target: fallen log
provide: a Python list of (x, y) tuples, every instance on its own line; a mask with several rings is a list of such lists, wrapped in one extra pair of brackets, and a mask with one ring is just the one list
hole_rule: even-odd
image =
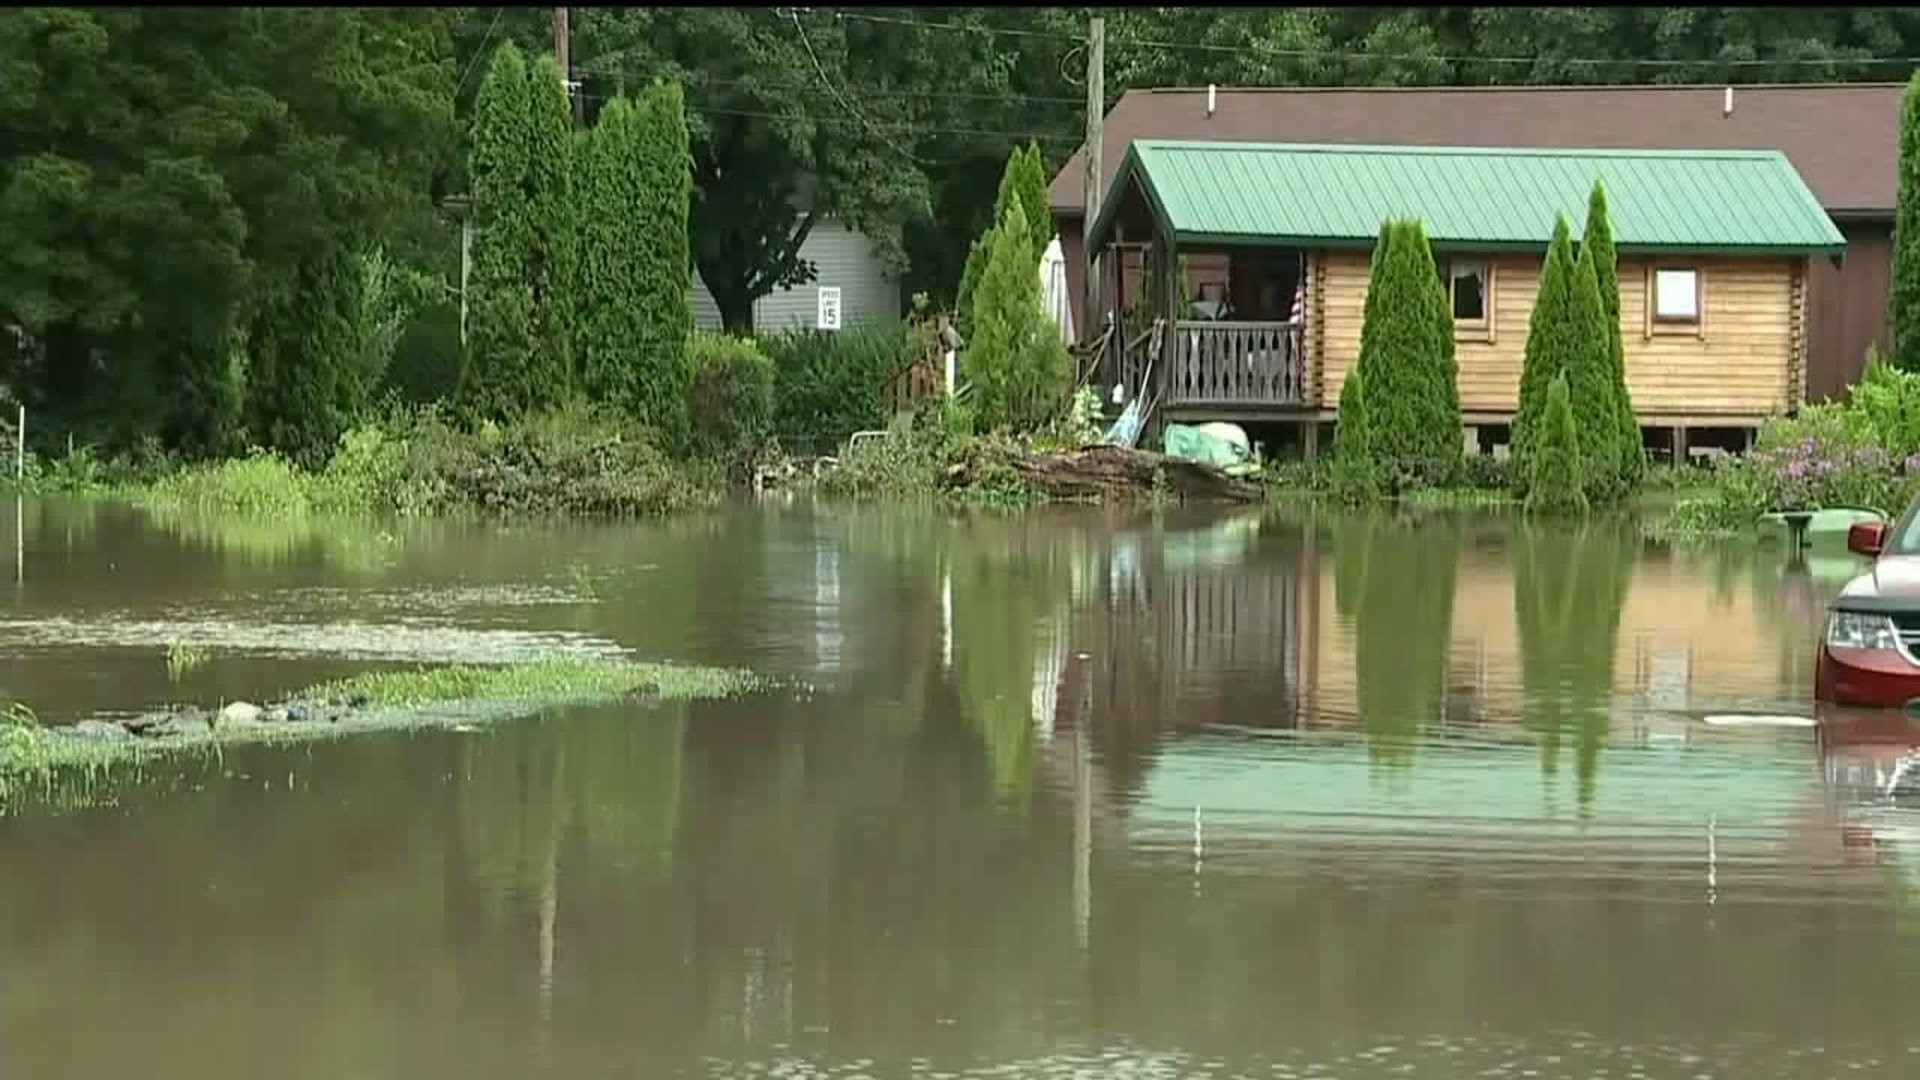
[(994, 471), (1007, 470), (1056, 501), (1093, 501), (1151, 496), (1157, 488), (1166, 495), (1186, 501), (1245, 503), (1260, 501), (1265, 495), (1259, 483), (1231, 476), (1213, 465), (1143, 450), (1101, 444), (1078, 451), (1040, 452), (1001, 443), (981, 443), (948, 468), (945, 480), (950, 487), (969, 487)]

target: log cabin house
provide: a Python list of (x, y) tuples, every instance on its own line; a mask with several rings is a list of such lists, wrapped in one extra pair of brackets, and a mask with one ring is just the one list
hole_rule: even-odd
[[(1689, 431), (1728, 448), (1741, 447), (1767, 416), (1793, 410), (1806, 398), (1806, 299), (1810, 260), (1843, 254), (1846, 242), (1785, 156), (1777, 151), (1725, 150), (1674, 151), (1400, 147), (1141, 140), (1131, 144), (1085, 237), (1100, 260), (1105, 315), (1130, 327), (1102, 359), (1101, 382), (1122, 397), (1148, 392), (1164, 422), (1222, 421), (1297, 428), (1309, 454), (1335, 415), (1342, 381), (1358, 357), (1372, 246), (1384, 219), (1415, 216), (1424, 222), (1452, 299), (1462, 417), (1481, 445), (1504, 443), (1514, 410), (1537, 279), (1557, 214), (1565, 214), (1577, 239), (1595, 178), (1605, 183), (1616, 244), (1628, 383), (1643, 430), (1665, 430), (1681, 453)], [(1224, 271), (1195, 289), (1189, 271), (1202, 258)]]
[[(1889, 307), (1900, 107), (1905, 82), (1836, 84), (1702, 85), (1135, 88), (1124, 92), (1103, 119), (1098, 187), (1106, 190), (1132, 142), (1151, 138), (1269, 143), (1570, 148), (1778, 150), (1786, 154), (1847, 241), (1844, 259), (1813, 259), (1808, 286), (1808, 400), (1831, 400), (1859, 377), (1870, 344), (1885, 350), (1891, 341)], [(1078, 303), (1083, 294), (1086, 148), (1076, 149), (1051, 182), (1049, 194), (1065, 258), (1069, 290)], [(1224, 264), (1208, 257), (1195, 257), (1189, 267), (1196, 287), (1224, 280)]]

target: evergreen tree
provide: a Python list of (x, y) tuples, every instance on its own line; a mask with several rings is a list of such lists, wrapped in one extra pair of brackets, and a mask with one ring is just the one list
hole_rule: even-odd
[(1378, 473), (1372, 456), (1361, 374), (1357, 367), (1345, 376), (1339, 399), (1338, 418), (1335, 434), (1335, 483), (1342, 497), (1355, 502), (1369, 501), (1379, 495)]
[(1891, 296), (1894, 365), (1903, 370), (1920, 372), (1920, 72), (1913, 74), (1901, 102), (1895, 229), (1893, 234), (1894, 262)]
[(1624, 342), (1621, 324), (1617, 254), (1612, 235), (1604, 185), (1596, 179), (1591, 195), (1581, 248), (1583, 255), (1590, 251), (1606, 321), (1609, 350), (1608, 380), (1612, 391), (1616, 413), (1616, 441), (1619, 460), (1616, 476), (1622, 495), (1636, 487), (1644, 474), (1645, 462), (1644, 443), (1625, 377)]
[(1531, 473), (1525, 507), (1529, 513), (1554, 514), (1584, 514), (1588, 507), (1581, 476), (1581, 453), (1575, 418), (1569, 398), (1568, 381), (1563, 373), (1556, 374), (1548, 390), (1546, 404), (1539, 419), (1538, 444), (1531, 460)]
[(573, 175), (573, 123), (568, 89), (554, 56), (542, 55), (529, 71), (530, 135), (528, 178), (533, 239), (527, 271), (535, 312), (533, 368), (527, 373), (525, 407), (538, 410), (557, 405), (568, 396), (573, 374), (573, 341), (579, 211)]
[(692, 371), (689, 349), (693, 325), (691, 303), (693, 261), (689, 235), (689, 217), (692, 201), (692, 161), (683, 90), (678, 83), (661, 81), (649, 88), (640, 104), (636, 188), (642, 199), (630, 226), (636, 231), (641, 259), (632, 284), (636, 323), (633, 348), (638, 361), (637, 375), (630, 384), (629, 406), (668, 437), (679, 438), (687, 431), (686, 406)]
[(1434, 486), (1449, 483), (1458, 475), (1465, 445), (1458, 390), (1455, 330), (1448, 286), (1442, 281), (1423, 223), (1412, 219), (1402, 224), (1415, 275), (1423, 285), (1423, 307), (1432, 337), (1430, 351), (1422, 353), (1419, 428), (1430, 439), (1422, 455), (1426, 463), (1423, 481)]
[(642, 176), (646, 132), (638, 109), (630, 98), (620, 94), (604, 106), (575, 159), (581, 219), (576, 353), (580, 384), (589, 400), (626, 405), (637, 399), (636, 382), (642, 368), (640, 315), (644, 305), (648, 239), (639, 226), (648, 199)]
[(1030, 258), (1032, 247), (1028, 221), (1018, 194), (1012, 194), (1003, 217), (986, 239), (987, 258), (974, 295), (975, 323), (962, 358), (966, 376), (975, 389), (977, 414), (983, 428), (1030, 431), (1055, 418), (1063, 405), (1074, 374), (1067, 350), (1043, 309), (1037, 268)]
[(1580, 472), (1584, 491), (1590, 501), (1606, 500), (1620, 490), (1617, 399), (1610, 375), (1610, 347), (1604, 325), (1605, 315), (1594, 265), (1592, 248), (1583, 246), (1575, 265), (1569, 317), (1573, 331), (1568, 337), (1569, 353), (1565, 372), (1574, 413), (1580, 451)]
[(469, 283), (469, 339), (460, 380), (459, 395), (468, 409), (480, 416), (502, 417), (519, 414), (531, 394), (526, 379), (534, 366), (536, 325), (533, 295), (526, 273), (535, 245), (535, 214), (530, 201), (531, 97), (526, 63), (518, 47), (508, 40), (496, 49), (476, 99), (469, 170), (475, 228)]
[[(1003, 172), (993, 211), (993, 222), (1003, 221), (1008, 207), (1016, 201), (1023, 209), (1031, 248), (1031, 261), (1035, 274), (1054, 234), (1044, 159), (1037, 143), (1030, 143), (1026, 148), (1017, 148), (1010, 154)], [(970, 248), (959, 287), (955, 308), (962, 333), (971, 333), (972, 299), (987, 260), (983, 234)]]
[(1535, 431), (1546, 406), (1547, 392), (1554, 378), (1566, 370), (1567, 358), (1574, 349), (1570, 341), (1575, 332), (1571, 323), (1574, 261), (1568, 224), (1563, 216), (1559, 218), (1544, 261), (1526, 340), (1516, 414), (1512, 425), (1511, 444), (1515, 482), (1524, 490), (1531, 477)]
[[(1435, 266), (1422, 228), (1416, 222), (1388, 222), (1374, 253), (1358, 359), (1372, 456), (1383, 483), (1396, 492), (1421, 483), (1444, 483), (1457, 471), (1462, 445), (1457, 392), (1441, 338), (1441, 314), (1434, 309), (1441, 301)], [(1445, 336), (1451, 338), (1450, 317)]]

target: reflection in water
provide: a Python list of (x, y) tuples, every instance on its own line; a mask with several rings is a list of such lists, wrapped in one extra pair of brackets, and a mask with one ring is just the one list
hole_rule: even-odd
[[(1554, 527), (1490, 517), (1280, 519), (1082, 511), (1013, 518), (867, 510), (828, 514), (800, 504), (621, 529), (437, 529), (409, 538), (391, 562), (349, 579), (318, 550), (241, 564), (106, 510), (70, 533), (56, 511), (28, 509), (28, 579), (7, 624), (66, 619), (102, 630), (39, 643), (0, 636), (7, 689), (73, 712), (166, 687), (161, 664), (121, 667), (114, 631), (193, 608), (236, 625), (424, 621), (465, 632), (571, 636), (658, 656), (804, 676), (816, 692), (721, 703), (573, 710), (477, 733), (395, 735), (292, 749), (249, 747), (202, 765), (190, 784), (128, 789), (118, 807), (0, 824), (0, 940), (9, 986), (0, 1003), (7, 1075), (392, 1078), (572, 1076), (1171, 1076), (1908, 1077), (1919, 1049), (1902, 992), (1917, 946), (1897, 854), (1914, 831), (1876, 789), (1920, 740), (1910, 727), (1714, 728), (1692, 718), (1714, 711), (1806, 712), (1805, 622), (1778, 567), (1645, 550), (1628, 523)], [(288, 682), (319, 660), (217, 655), (201, 689)], [(586, 566), (590, 594), (567, 587), (571, 565)], [(1577, 798), (1555, 798), (1570, 755)], [(335, 662), (354, 646), (315, 634)]]

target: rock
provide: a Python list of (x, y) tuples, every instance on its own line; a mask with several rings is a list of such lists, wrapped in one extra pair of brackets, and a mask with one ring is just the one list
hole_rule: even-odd
[(285, 709), (287, 720), (294, 723), (309, 723), (319, 719), (317, 711), (311, 703), (302, 701), (297, 701), (288, 705)]
[(266, 723), (283, 723), (289, 719), (289, 710), (285, 707), (276, 706), (266, 710), (262, 717), (262, 721)]
[(251, 726), (260, 723), (263, 711), (259, 706), (243, 701), (237, 701), (225, 706), (218, 715), (218, 726), (225, 727)]
[(90, 719), (80, 721), (65, 729), (72, 737), (97, 741), (123, 741), (131, 739), (133, 735), (128, 728), (118, 723)]

